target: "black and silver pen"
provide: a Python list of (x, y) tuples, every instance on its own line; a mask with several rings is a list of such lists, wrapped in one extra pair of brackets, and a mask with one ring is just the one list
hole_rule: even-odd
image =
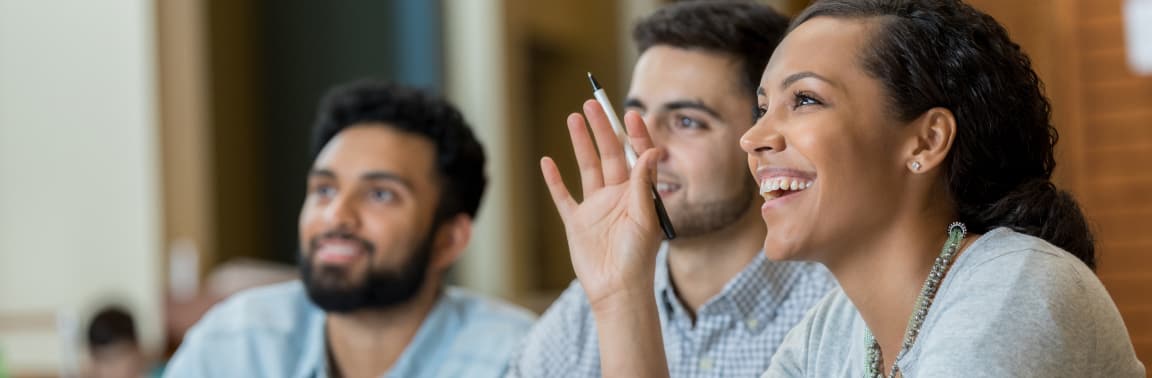
[[(597, 99), (607, 116), (614, 132), (623, 145), (627, 162), (630, 169), (633, 167), (638, 158), (637, 154), (629, 142), (625, 128), (615, 111), (608, 98), (606, 93), (589, 71), (588, 78), (592, 85), (594, 97)], [(661, 228), (665, 236), (666, 240), (673, 240), (676, 236), (675, 231), (666, 211), (659, 193), (654, 185), (650, 187), (655, 206), (656, 213)]]

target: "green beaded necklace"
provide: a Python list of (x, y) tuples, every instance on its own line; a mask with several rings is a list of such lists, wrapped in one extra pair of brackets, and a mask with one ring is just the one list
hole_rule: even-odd
[[(915, 341), (940, 284), (951, 265), (954, 256), (967, 232), (966, 226), (960, 222), (954, 222), (948, 226), (948, 239), (940, 254), (936, 259), (917, 299), (913, 313), (907, 326), (901, 351), (909, 350)], [(884, 376), (881, 371), (882, 359), (880, 348), (877, 341), (872, 333), (866, 329), (865, 334), (867, 349), (866, 361), (867, 361), (865, 378), (883, 378)], [(894, 378), (898, 370), (894, 360), (887, 378)]]

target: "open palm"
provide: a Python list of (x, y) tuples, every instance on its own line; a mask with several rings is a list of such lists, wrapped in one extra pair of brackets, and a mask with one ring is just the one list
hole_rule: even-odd
[(578, 202), (571, 196), (554, 162), (548, 157), (541, 160), (542, 173), (565, 226), (574, 269), (593, 307), (610, 297), (627, 293), (632, 290), (646, 290), (649, 296), (654, 273), (656, 254), (661, 238), (650, 189), (657, 159), (661, 152), (653, 148), (642, 119), (633, 112), (625, 116), (631, 144), (641, 155), (630, 173), (622, 147), (597, 101), (589, 100), (584, 105), (584, 112), (595, 139), (594, 145), (585, 125), (585, 118), (575, 113), (569, 116), (567, 122), (579, 168), (584, 196), (583, 202)]

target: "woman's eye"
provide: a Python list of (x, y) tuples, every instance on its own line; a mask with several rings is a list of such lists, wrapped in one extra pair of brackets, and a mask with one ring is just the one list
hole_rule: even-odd
[(813, 105), (818, 105), (823, 104), (814, 97), (806, 93), (802, 92), (798, 92), (794, 94), (794, 99), (793, 108), (794, 110), (804, 106)]
[(758, 105), (758, 107), (754, 110), (754, 114), (753, 122), (757, 121), (764, 116), (767, 112), (767, 107), (763, 105)]

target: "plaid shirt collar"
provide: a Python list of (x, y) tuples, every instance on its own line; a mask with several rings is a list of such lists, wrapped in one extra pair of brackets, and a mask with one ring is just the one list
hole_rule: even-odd
[[(727, 314), (744, 321), (751, 332), (757, 333), (776, 316), (776, 310), (786, 298), (790, 289), (801, 275), (791, 273), (798, 267), (794, 264), (780, 264), (768, 260), (761, 250), (744, 269), (726, 283), (721, 292), (709, 299), (696, 313), (696, 318), (700, 319), (723, 314)], [(658, 252), (655, 282), (655, 288), (661, 311), (665, 313), (670, 322), (691, 325), (692, 319), (676, 294), (667, 261), (668, 246), (665, 241)]]

